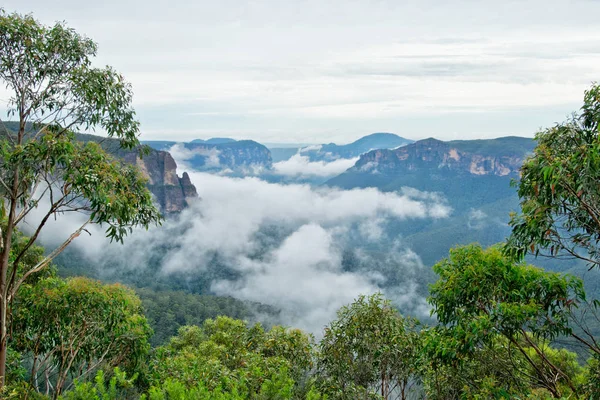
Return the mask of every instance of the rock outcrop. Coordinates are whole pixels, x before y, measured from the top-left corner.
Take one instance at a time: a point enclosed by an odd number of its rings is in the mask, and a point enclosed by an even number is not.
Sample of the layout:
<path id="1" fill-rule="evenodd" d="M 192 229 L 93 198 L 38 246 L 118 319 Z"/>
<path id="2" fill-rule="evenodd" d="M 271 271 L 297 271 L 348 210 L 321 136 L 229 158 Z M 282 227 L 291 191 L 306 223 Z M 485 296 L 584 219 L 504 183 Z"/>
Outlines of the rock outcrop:
<path id="1" fill-rule="evenodd" d="M 454 141 L 446 142 L 431 138 L 392 150 L 375 150 L 362 155 L 351 171 L 377 173 L 393 175 L 418 171 L 427 171 L 434 174 L 460 174 L 479 176 L 485 175 L 518 177 L 520 168 L 528 151 L 532 150 L 534 145 L 533 140 L 524 138 L 502 138 L 502 140 L 511 140 L 519 142 L 518 146 L 509 147 L 500 142 L 494 144 L 492 140 L 488 141 Z"/>
<path id="2" fill-rule="evenodd" d="M 122 158 L 127 162 L 137 165 L 148 179 L 148 187 L 155 197 L 157 203 L 164 214 L 171 214 L 180 212 L 199 196 L 186 171 L 180 178 L 176 173 L 177 167 L 176 163 L 172 156 L 166 151 L 157 151 L 155 150 L 141 158 L 137 153 L 131 152 Z"/>
<path id="3" fill-rule="evenodd" d="M 93 141 L 100 143 L 104 150 L 128 163 L 137 165 L 148 180 L 148 187 L 154 196 L 157 204 L 162 212 L 167 215 L 180 212 L 198 197 L 196 187 L 192 184 L 188 174 L 184 172 L 182 177 L 177 176 L 177 164 L 169 152 L 150 149 L 149 154 L 140 157 L 138 150 L 125 150 L 120 147 L 118 140 L 83 134 L 78 134 L 77 139 L 84 142 Z"/>

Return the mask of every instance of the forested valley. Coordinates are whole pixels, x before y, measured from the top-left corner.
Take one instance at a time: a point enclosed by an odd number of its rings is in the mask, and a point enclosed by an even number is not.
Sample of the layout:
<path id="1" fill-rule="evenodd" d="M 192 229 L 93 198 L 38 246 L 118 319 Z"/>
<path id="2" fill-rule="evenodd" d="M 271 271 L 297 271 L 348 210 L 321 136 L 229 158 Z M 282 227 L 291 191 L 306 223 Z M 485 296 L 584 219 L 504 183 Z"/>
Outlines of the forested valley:
<path id="1" fill-rule="evenodd" d="M 125 270 L 109 278 L 87 266 L 85 258 L 70 252 L 74 242 L 98 228 L 112 242 L 123 243 L 167 223 L 147 185 L 148 181 L 137 164 L 124 162 L 105 151 L 107 144 L 84 140 L 78 133 L 97 127 L 120 152 L 144 158 L 151 150 L 139 142 L 140 126 L 132 106 L 133 89 L 115 69 L 94 67 L 97 45 L 63 23 L 46 27 L 32 16 L 0 11 L 0 79 L 10 92 L 9 121 L 0 122 L 0 398 L 8 399 L 110 400 L 265 399 L 600 399 L 600 299 L 586 278 L 600 273 L 600 85 L 594 84 L 585 92 L 581 109 L 564 122 L 540 131 L 513 187 L 521 210 L 508 216 L 510 233 L 505 241 L 488 246 L 475 243 L 457 245 L 415 279 L 426 294 L 425 317 L 408 306 L 398 307 L 385 290 L 360 294 L 335 311 L 335 316 L 314 332 L 286 325 L 286 307 L 211 293 L 216 275 L 223 283 L 241 272 L 226 269 L 212 253 L 210 276 L 177 274 L 164 278 L 157 270 Z M 351 252 L 342 252 L 343 278 L 349 281 L 354 271 L 365 272 L 365 260 L 376 260 L 389 285 L 403 285 L 402 276 L 410 274 L 383 256 L 356 260 Z M 410 203 L 420 213 L 435 220 L 447 214 L 436 196 L 410 190 Z M 65 223 L 66 236 L 54 246 L 41 246 L 40 234 L 53 220 L 58 224 L 77 213 L 77 225 Z M 557 271 L 571 268 L 573 259 L 590 269 L 585 278 Z M 260 253 L 247 262 L 261 271 L 277 261 L 293 259 L 277 256 L 261 264 Z M 554 272 L 535 266 L 538 260 L 552 259 Z M 278 227 L 259 238 L 272 246 Z M 178 195 L 191 187 L 182 178 L 177 184 Z M 310 225 L 304 233 L 319 237 L 321 231 Z M 99 250 L 105 260 L 112 261 L 107 247 Z M 417 200 L 434 204 L 422 211 Z M 287 239 L 276 245 L 295 247 Z M 423 230 L 418 240 L 428 241 Z M 414 295 L 407 290 L 396 297 Z M 323 272 L 319 262 L 313 271 Z"/>

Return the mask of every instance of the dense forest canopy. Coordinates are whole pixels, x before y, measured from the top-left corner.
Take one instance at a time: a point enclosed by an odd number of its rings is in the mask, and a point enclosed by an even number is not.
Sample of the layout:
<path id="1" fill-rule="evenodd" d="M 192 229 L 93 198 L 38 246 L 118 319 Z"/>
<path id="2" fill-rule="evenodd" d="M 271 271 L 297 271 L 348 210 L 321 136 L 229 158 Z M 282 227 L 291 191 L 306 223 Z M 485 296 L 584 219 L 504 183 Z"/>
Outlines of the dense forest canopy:
<path id="1" fill-rule="evenodd" d="M 109 157 L 98 144 L 78 142 L 74 130 L 99 127 L 126 149 L 138 148 L 138 123 L 131 105 L 132 89 L 114 70 L 92 68 L 91 60 L 96 54 L 96 44 L 61 23 L 48 27 L 29 16 L 0 12 L 0 78 L 10 91 L 9 113 L 19 119 L 18 126 L 3 130 L 0 142 L 0 397 L 10 399 L 214 399 L 476 399 L 499 398 L 545 399 L 554 398 L 600 399 L 599 301 L 588 299 L 582 278 L 537 268 L 523 259 L 529 253 L 557 258 L 568 256 L 583 259 L 593 267 L 597 265 L 600 226 L 598 210 L 600 87 L 594 84 L 585 94 L 581 114 L 538 134 L 535 150 L 523 167 L 517 191 L 521 200 L 522 212 L 511 217 L 512 234 L 505 243 L 486 248 L 478 244 L 458 246 L 433 266 L 436 282 L 430 286 L 427 303 L 431 310 L 432 324 L 404 314 L 380 293 L 361 295 L 338 310 L 336 316 L 315 336 L 293 327 L 248 322 L 256 311 L 276 317 L 281 310 L 255 303 L 152 287 L 134 288 L 84 277 L 60 277 L 57 256 L 90 224 L 102 224 L 109 238 L 122 242 L 134 226 L 147 227 L 161 220 L 139 170 Z M 47 220 L 67 212 L 81 212 L 86 221 L 56 248 L 42 248 L 36 241 Z M 42 206 L 45 215 L 28 235 L 21 229 L 27 215 Z M 77 270 L 86 273 L 85 264 Z"/>

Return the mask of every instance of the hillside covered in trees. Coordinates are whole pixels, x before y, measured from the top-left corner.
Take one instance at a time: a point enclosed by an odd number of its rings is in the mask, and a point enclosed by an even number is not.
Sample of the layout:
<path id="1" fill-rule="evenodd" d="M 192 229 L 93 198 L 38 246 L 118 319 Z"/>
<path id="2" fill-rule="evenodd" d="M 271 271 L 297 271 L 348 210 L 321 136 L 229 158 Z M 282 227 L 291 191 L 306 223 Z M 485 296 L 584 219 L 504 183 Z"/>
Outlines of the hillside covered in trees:
<path id="1" fill-rule="evenodd" d="M 279 324 L 289 309 L 255 301 L 209 294 L 216 286 L 209 274 L 219 275 L 221 287 L 244 292 L 230 278 L 250 279 L 245 270 L 223 269 L 223 256 L 209 252 L 210 269 L 191 277 L 184 268 L 167 283 L 158 279 L 165 269 L 124 269 L 110 280 L 99 271 L 91 271 L 84 258 L 69 257 L 69 250 L 80 235 L 103 233 L 110 241 L 123 244 L 154 228 L 182 242 L 181 232 L 167 225 L 151 192 L 158 184 L 144 166 L 158 154 L 141 146 L 130 86 L 114 69 L 93 67 L 97 44 L 61 23 L 46 27 L 32 17 L 0 10 L 0 79 L 11 92 L 8 111 L 17 122 L 5 125 L 0 140 L 0 398 L 13 399 L 114 400 L 337 399 L 600 399 L 600 303 L 581 277 L 537 268 L 529 261 L 544 256 L 559 264 L 574 258 L 600 275 L 600 192 L 600 85 L 592 85 L 585 93 L 582 109 L 568 120 L 538 133 L 535 142 L 521 140 L 513 147 L 502 140 L 483 146 L 470 142 L 421 141 L 394 149 L 374 150 L 362 155 L 354 167 L 331 184 L 343 185 L 353 173 L 366 180 L 369 173 L 389 182 L 389 193 L 367 190 L 361 207 L 374 198 L 386 205 L 403 204 L 396 216 L 441 219 L 449 213 L 436 194 L 404 187 L 405 197 L 391 197 L 409 179 L 417 186 L 424 176 L 461 180 L 464 198 L 474 195 L 478 176 L 514 178 L 520 211 L 511 214 L 507 239 L 488 247 L 475 243 L 456 246 L 414 280 L 427 292 L 423 308 L 430 316 L 417 319 L 385 297 L 415 297 L 413 292 L 399 290 L 409 272 L 390 258 L 341 253 L 337 260 L 347 271 L 328 268 L 326 257 L 335 244 L 330 233 L 316 224 L 305 224 L 264 258 L 251 245 L 249 257 L 236 260 L 268 281 L 261 291 L 279 286 L 302 297 L 318 296 L 296 271 L 286 268 L 307 252 L 297 243 L 313 239 L 330 244 L 324 249 L 314 244 L 310 273 L 337 286 L 317 286 L 331 304 L 336 291 L 350 287 L 369 290 L 345 303 L 317 332 Z M 91 127 L 105 131 L 111 149 L 77 133 Z M 41 235 L 54 221 L 65 221 L 52 235 L 56 246 L 41 247 Z M 316 198 L 337 200 L 331 214 L 350 200 L 337 190 Z M 364 274 L 382 283 L 383 293 L 361 285 Z M 481 158 L 478 152 L 490 151 L 489 146 L 500 147 L 500 157 Z M 258 240 L 273 246 L 274 235 L 251 232 Z M 329 311 L 316 309 L 310 314 L 318 323 Z M 109 248 L 102 241 L 98 252 L 110 262 Z M 415 172 L 414 177 L 395 173 L 401 165 Z M 365 270 L 365 260 L 381 264 L 379 270 Z M 306 186 L 293 187 L 295 196 L 306 195 Z M 377 229 L 362 226 L 367 235 L 377 238 Z M 172 187 L 182 184 L 170 167 Z M 431 274 L 434 282 L 424 289 L 424 275 Z M 418 157 L 410 158 L 410 146 L 419 148 Z M 469 165 L 469 177 L 456 165 Z M 265 272 L 270 268 L 279 272 L 274 279 Z M 132 287 L 115 281 L 127 277 Z M 270 225 L 271 232 L 290 228 Z M 217 213 L 216 224 L 229 216 Z M 125 254 L 126 262 L 141 254 Z M 193 284 L 201 290 L 183 290 Z M 220 238 L 215 228 L 210 239 Z M 255 322 L 259 314 L 267 323 Z"/>

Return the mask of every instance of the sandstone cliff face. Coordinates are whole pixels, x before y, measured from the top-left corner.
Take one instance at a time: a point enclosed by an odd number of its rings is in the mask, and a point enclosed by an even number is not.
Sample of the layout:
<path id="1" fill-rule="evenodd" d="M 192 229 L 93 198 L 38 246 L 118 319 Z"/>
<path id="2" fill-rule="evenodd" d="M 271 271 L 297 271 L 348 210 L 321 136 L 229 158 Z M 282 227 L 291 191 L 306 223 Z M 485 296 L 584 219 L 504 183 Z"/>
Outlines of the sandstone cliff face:
<path id="1" fill-rule="evenodd" d="M 137 150 L 126 150 L 121 148 L 118 140 L 85 134 L 78 134 L 77 139 L 84 143 L 89 141 L 98 142 L 106 152 L 128 163 L 138 166 L 148 180 L 148 187 L 154 196 L 157 203 L 162 213 L 167 215 L 180 212 L 198 197 L 196 190 L 187 173 L 184 173 L 182 177 L 178 177 L 176 172 L 177 166 L 175 161 L 171 155 L 165 151 L 151 149 L 150 152 L 141 159 Z"/>
<path id="2" fill-rule="evenodd" d="M 515 151 L 508 151 L 500 145 L 493 149 L 474 146 L 472 142 L 445 142 L 434 139 L 425 139 L 394 150 L 376 150 L 363 154 L 351 170 L 355 171 L 388 174 L 395 174 L 409 171 L 426 170 L 432 173 L 440 174 L 449 173 L 462 174 L 474 176 L 507 176 L 518 177 L 520 168 L 527 153 L 527 145 Z"/>
<path id="3" fill-rule="evenodd" d="M 137 165 L 143 173 L 148 179 L 148 187 L 155 197 L 157 203 L 163 213 L 168 214 L 176 213 L 180 212 L 198 197 L 195 186 L 191 182 L 188 174 L 184 172 L 182 177 L 177 176 L 176 170 L 177 166 L 174 159 L 168 152 L 152 150 L 150 154 L 146 155 L 142 158 L 135 152 L 129 152 L 121 157 L 127 162 Z"/>

